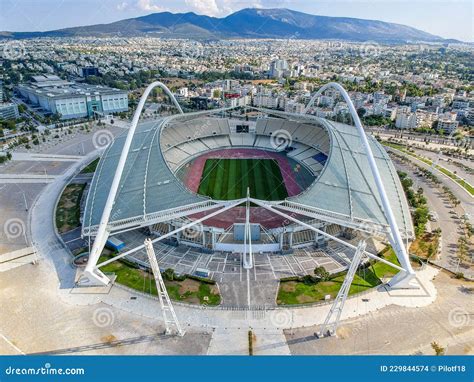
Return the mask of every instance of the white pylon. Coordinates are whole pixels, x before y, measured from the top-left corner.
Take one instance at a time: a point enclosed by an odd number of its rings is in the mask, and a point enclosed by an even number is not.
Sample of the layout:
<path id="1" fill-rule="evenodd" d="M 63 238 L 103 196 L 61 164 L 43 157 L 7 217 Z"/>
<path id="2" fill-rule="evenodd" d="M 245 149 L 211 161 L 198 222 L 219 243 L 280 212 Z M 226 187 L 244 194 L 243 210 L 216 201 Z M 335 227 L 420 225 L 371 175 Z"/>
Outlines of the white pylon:
<path id="1" fill-rule="evenodd" d="M 251 269 L 253 266 L 253 260 L 252 247 L 251 236 L 250 213 L 250 192 L 248 187 L 247 189 L 246 212 L 246 218 L 244 230 L 244 240 L 243 263 L 243 267 L 246 269 Z"/>
<path id="2" fill-rule="evenodd" d="M 352 281 L 360 263 L 366 247 L 366 243 L 363 239 L 358 245 L 354 256 L 349 267 L 347 274 L 328 314 L 320 330 L 316 335 L 320 338 L 327 335 L 332 336 L 336 334 L 337 327 L 338 327 L 342 311 L 344 305 L 349 292 Z"/>
<path id="3" fill-rule="evenodd" d="M 147 238 L 144 242 L 150 265 L 155 279 L 160 305 L 163 313 L 163 317 L 165 324 L 165 334 L 169 335 L 173 333 L 171 326 L 175 326 L 177 335 L 182 336 L 185 334 L 180 325 L 170 299 L 159 268 L 157 259 L 156 257 L 151 239 Z"/>

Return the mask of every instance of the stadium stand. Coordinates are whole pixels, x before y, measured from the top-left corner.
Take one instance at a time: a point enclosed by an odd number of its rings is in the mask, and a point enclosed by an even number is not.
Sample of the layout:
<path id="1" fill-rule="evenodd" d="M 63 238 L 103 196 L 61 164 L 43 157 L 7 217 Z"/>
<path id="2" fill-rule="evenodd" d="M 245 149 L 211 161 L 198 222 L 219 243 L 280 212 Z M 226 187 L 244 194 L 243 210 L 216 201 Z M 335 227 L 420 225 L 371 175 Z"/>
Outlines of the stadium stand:
<path id="1" fill-rule="evenodd" d="M 304 165 L 316 176 L 324 166 L 329 153 L 330 141 L 329 135 L 325 128 L 276 118 L 262 119 L 257 120 L 255 133 L 231 133 L 229 120 L 220 118 L 204 118 L 178 123 L 171 123 L 162 131 L 161 142 L 164 155 L 171 168 L 175 171 L 190 160 L 205 152 L 230 147 L 244 147 L 275 151 L 274 145 L 272 141 L 272 134 L 284 130 L 289 139 L 288 156 Z"/>

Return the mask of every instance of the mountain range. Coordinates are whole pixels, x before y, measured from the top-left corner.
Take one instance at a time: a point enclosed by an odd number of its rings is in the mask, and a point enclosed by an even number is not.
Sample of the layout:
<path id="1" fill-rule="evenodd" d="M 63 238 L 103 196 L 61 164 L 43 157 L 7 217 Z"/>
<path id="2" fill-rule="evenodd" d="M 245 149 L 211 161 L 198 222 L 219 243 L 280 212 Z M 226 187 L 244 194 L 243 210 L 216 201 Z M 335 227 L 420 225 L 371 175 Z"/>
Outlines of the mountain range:
<path id="1" fill-rule="evenodd" d="M 458 42 L 454 40 L 448 40 L 408 26 L 380 21 L 343 17 L 318 16 L 281 8 L 275 9 L 264 9 L 246 8 L 222 18 L 199 15 L 192 12 L 184 13 L 173 13 L 167 12 L 155 13 L 145 16 L 127 19 L 107 24 L 101 24 L 79 27 L 74 27 L 42 32 L 0 32 L 0 38 L 69 37 L 90 36 L 95 37 L 118 36 L 122 37 L 143 36 L 151 36 L 169 38 L 220 39 L 237 38 L 316 39 L 332 39 L 354 41 L 373 41 L 383 43 L 427 42 L 436 43 Z"/>

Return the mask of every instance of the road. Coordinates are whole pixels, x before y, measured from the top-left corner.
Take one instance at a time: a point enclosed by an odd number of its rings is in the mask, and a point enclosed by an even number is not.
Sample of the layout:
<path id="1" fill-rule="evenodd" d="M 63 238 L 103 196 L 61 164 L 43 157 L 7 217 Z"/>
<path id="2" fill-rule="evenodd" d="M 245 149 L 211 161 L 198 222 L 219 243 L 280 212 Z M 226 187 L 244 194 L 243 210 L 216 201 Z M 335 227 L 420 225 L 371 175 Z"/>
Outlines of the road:
<path id="1" fill-rule="evenodd" d="M 460 185 L 446 175 L 434 169 L 429 165 L 399 150 L 390 147 L 386 147 L 388 152 L 394 152 L 407 158 L 421 167 L 431 171 L 435 175 L 438 177 L 442 184 L 450 188 L 455 196 L 461 201 L 461 205 L 465 212 L 471 216 L 471 221 L 474 217 L 474 197 L 470 194 Z"/>
<path id="2" fill-rule="evenodd" d="M 401 161 L 396 158 L 392 158 L 397 168 L 407 173 L 409 177 L 413 180 L 413 187 L 415 190 L 422 186 L 430 210 L 436 212 L 438 216 L 438 220 L 430 223 L 432 229 L 441 228 L 442 232 L 442 249 L 441 254 L 434 262 L 453 271 L 460 271 L 470 278 L 474 278 L 474 266 L 469 267 L 466 265 L 459 265 L 459 259 L 457 255 L 458 239 L 462 233 L 461 221 L 459 217 L 464 212 L 458 207 L 456 215 L 451 212 L 455 209 L 447 198 L 443 195 L 443 191 L 434 184 L 423 177 L 415 175 L 418 169 L 414 166 Z"/>
<path id="3" fill-rule="evenodd" d="M 443 167 L 456 174 L 465 180 L 472 185 L 474 185 L 474 162 L 468 161 L 467 159 L 463 159 L 451 158 L 445 155 L 438 155 L 437 153 L 425 150 L 415 148 L 414 150 L 417 155 L 425 157 L 431 160 L 435 163 L 439 159 L 438 165 Z M 463 167 L 455 165 L 453 161 L 459 162 L 470 168 L 471 170 L 470 172 L 466 171 Z"/>

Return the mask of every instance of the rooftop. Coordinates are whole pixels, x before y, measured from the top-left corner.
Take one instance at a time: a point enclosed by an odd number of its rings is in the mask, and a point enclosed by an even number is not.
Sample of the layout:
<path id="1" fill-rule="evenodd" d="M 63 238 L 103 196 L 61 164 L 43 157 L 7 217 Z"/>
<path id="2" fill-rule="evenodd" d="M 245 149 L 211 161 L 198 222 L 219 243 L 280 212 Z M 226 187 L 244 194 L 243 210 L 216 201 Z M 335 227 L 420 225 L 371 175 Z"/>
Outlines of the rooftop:
<path id="1" fill-rule="evenodd" d="M 127 91 L 99 85 L 94 85 L 83 83 L 78 83 L 61 79 L 57 76 L 51 75 L 39 75 L 34 77 L 30 83 L 17 85 L 24 90 L 32 92 L 38 95 L 44 95 L 50 98 L 62 98 L 74 96 L 114 94 L 123 93 Z"/>
<path id="2" fill-rule="evenodd" d="M 354 127 L 333 122 L 312 116 L 292 114 L 261 109 L 261 111 L 276 114 L 281 118 L 307 125 L 323 126 L 328 131 L 330 139 L 330 149 L 328 159 L 320 175 L 312 185 L 299 195 L 287 198 L 286 202 L 301 206 L 306 206 L 320 216 L 328 216 L 353 226 L 368 225 L 387 226 L 387 222 L 362 143 Z M 164 128 L 169 128 L 180 123 L 189 123 L 192 119 L 194 124 L 198 124 L 200 118 L 204 123 L 210 112 L 202 112 L 168 117 L 140 124 L 134 137 L 111 216 L 110 222 L 112 231 L 121 229 L 122 224 L 132 222 L 139 226 L 168 214 L 170 210 L 197 203 L 212 203 L 213 201 L 189 191 L 176 177 L 163 155 L 160 142 L 162 138 L 160 131 Z M 109 146 L 100 162 L 94 177 L 87 203 L 83 227 L 84 232 L 93 231 L 99 223 L 120 155 L 126 137 L 126 131 Z M 370 144 L 386 187 L 387 194 L 402 234 L 409 237 L 413 236 L 413 229 L 407 202 L 395 169 L 386 152 L 376 140 L 369 137 Z M 282 119 L 268 118 L 268 123 L 277 123 Z"/>

